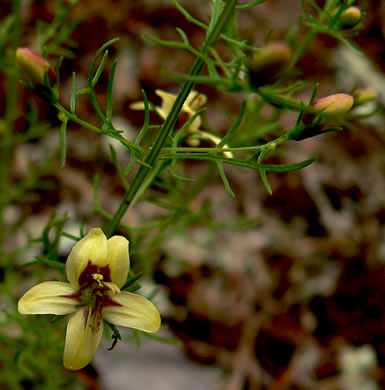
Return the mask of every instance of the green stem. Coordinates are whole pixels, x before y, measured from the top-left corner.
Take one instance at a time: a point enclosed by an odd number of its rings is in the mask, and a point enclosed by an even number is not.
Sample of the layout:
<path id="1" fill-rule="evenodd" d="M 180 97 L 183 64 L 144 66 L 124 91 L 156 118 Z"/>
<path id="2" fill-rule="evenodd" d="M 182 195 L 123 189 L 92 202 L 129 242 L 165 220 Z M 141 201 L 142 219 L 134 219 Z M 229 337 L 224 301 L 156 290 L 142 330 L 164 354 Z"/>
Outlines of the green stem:
<path id="1" fill-rule="evenodd" d="M 153 166 L 162 148 L 173 128 L 183 105 L 194 85 L 194 81 L 186 81 L 181 90 L 154 143 L 144 162 L 149 166 Z M 228 0 L 225 4 L 223 11 L 213 28 L 207 37 L 201 51 L 202 55 L 196 59 L 189 73 L 190 77 L 199 75 L 205 64 L 203 57 L 207 55 L 211 46 L 215 43 L 225 25 L 232 15 L 238 0 Z M 119 208 L 110 222 L 105 231 L 107 236 L 111 236 L 115 231 L 130 205 L 136 193 L 140 188 L 150 169 L 148 166 L 141 165 L 129 189 L 123 199 Z"/>
<path id="2" fill-rule="evenodd" d="M 100 134 L 104 134 L 104 132 L 99 128 L 81 119 L 64 108 L 59 102 L 53 105 L 64 115 L 71 121 Z M 125 138 L 117 134 L 109 133 L 108 135 L 113 138 L 119 141 L 124 145 L 131 150 L 134 148 L 139 155 L 143 155 L 143 150 L 139 145 L 135 145 L 126 140 Z"/>

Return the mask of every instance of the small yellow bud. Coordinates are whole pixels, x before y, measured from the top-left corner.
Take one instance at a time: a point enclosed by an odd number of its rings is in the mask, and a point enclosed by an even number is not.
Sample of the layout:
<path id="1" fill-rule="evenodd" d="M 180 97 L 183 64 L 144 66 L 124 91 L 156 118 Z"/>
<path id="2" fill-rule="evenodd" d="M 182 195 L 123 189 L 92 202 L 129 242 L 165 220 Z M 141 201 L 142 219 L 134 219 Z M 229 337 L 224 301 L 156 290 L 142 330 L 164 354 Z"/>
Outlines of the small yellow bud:
<path id="1" fill-rule="evenodd" d="M 364 104 L 368 102 L 376 100 L 378 98 L 378 94 L 377 91 L 372 88 L 363 88 L 361 89 L 357 89 L 357 90 L 353 92 L 354 102 L 355 106 Z"/>
<path id="2" fill-rule="evenodd" d="M 339 116 L 348 113 L 354 104 L 354 100 L 352 96 L 347 94 L 340 93 L 338 94 L 330 95 L 326 97 L 318 99 L 312 104 L 311 109 L 318 113 L 326 116 L 333 117 Z"/>
<path id="3" fill-rule="evenodd" d="M 251 85 L 257 88 L 263 85 L 274 82 L 276 81 L 288 63 L 292 55 L 292 51 L 284 42 L 274 42 L 259 50 L 253 54 L 249 67 L 250 81 Z"/>
<path id="4" fill-rule="evenodd" d="M 348 29 L 353 28 L 361 21 L 362 15 L 361 11 L 358 7 L 352 6 L 346 9 L 341 13 L 339 21 L 339 27 L 342 29 Z"/>
<path id="5" fill-rule="evenodd" d="M 36 88 L 41 86 L 45 86 L 45 73 L 48 72 L 48 80 L 50 85 L 54 84 L 56 78 L 55 73 L 53 69 L 47 60 L 28 48 L 18 48 L 16 52 L 16 58 L 17 62 L 22 74 L 26 80 L 31 86 Z"/>

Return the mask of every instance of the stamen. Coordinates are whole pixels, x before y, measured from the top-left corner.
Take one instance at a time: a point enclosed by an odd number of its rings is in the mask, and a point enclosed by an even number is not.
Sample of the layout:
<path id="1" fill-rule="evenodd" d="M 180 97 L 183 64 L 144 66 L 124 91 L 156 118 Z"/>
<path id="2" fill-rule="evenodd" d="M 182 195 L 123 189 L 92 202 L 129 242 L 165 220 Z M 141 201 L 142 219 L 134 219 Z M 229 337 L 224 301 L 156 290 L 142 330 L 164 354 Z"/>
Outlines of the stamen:
<path id="1" fill-rule="evenodd" d="M 110 290 L 113 295 L 120 294 L 121 292 L 118 286 L 111 282 L 105 282 L 104 285 L 106 287 Z"/>
<path id="2" fill-rule="evenodd" d="M 92 276 L 97 283 L 98 283 L 99 287 L 103 287 L 103 282 L 102 284 L 103 276 L 102 274 L 95 273 L 93 274 L 92 275 Z"/>

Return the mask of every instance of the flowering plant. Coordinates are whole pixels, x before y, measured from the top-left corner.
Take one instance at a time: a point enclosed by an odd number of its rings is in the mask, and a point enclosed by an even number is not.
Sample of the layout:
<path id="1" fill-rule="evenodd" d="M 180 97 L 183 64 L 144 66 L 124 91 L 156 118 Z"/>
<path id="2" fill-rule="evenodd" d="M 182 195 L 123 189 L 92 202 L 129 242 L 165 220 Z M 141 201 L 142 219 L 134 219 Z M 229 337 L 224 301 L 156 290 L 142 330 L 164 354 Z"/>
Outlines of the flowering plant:
<path id="1" fill-rule="evenodd" d="M 264 0 L 207 0 L 211 13 L 208 21 L 206 8 L 194 10 L 194 1 L 184 7 L 176 0 L 172 0 L 176 9 L 188 22 L 173 35 L 160 30 L 140 45 L 128 45 L 132 35 L 144 30 L 153 31 L 152 16 L 162 18 L 169 12 L 148 12 L 149 2 L 119 2 L 119 12 L 105 13 L 107 27 L 120 24 L 118 34 L 130 37 L 109 39 L 99 33 L 92 42 L 100 47 L 96 52 L 85 31 L 100 24 L 95 22 L 73 35 L 80 14 L 98 2 L 63 1 L 45 2 L 48 8 L 14 0 L 14 11 L 2 25 L 0 71 L 4 105 L 0 120 L 0 290 L 6 296 L 0 317 L 0 341 L 5 340 L 6 352 L 0 355 L 0 367 L 11 374 L 0 376 L 0 387 L 15 389 L 34 387 L 53 389 L 64 387 L 71 373 L 62 369 L 61 356 L 67 369 L 78 370 L 91 362 L 108 325 L 115 343 L 121 337 L 115 325 L 133 328 L 132 337 L 139 344 L 141 336 L 175 344 L 179 341 L 153 335 L 161 325 L 160 313 L 151 301 L 159 290 L 172 328 L 178 321 L 189 332 L 190 313 L 199 309 L 211 321 L 239 322 L 243 328 L 239 343 L 240 360 L 248 365 L 234 370 L 240 386 L 250 381 L 237 374 L 251 369 L 256 349 L 243 346 L 258 344 L 257 332 L 267 324 L 257 318 L 261 312 L 272 314 L 270 300 L 259 298 L 273 292 L 276 277 L 268 278 L 270 257 L 285 245 L 276 245 L 296 232 L 328 236 L 326 225 L 332 217 L 347 221 L 343 208 L 356 197 L 356 186 L 342 181 L 350 201 L 334 202 L 335 183 L 318 183 L 317 165 L 325 163 L 316 149 L 334 138 L 321 136 L 328 132 L 365 127 L 364 121 L 382 108 L 374 102 L 382 98 L 366 78 L 341 83 L 336 76 L 343 66 L 335 64 L 324 80 L 331 59 L 325 55 L 346 45 L 356 54 L 359 41 L 350 40 L 370 19 L 350 0 L 302 0 L 299 22 L 293 21 L 285 36 L 280 32 L 249 34 L 239 19 L 270 8 Z M 275 238 L 261 244 L 260 237 L 271 237 L 270 231 L 251 240 L 260 257 L 242 256 L 244 231 L 253 235 L 256 229 L 273 229 L 282 222 L 262 224 L 276 218 L 270 209 L 286 222 Z M 366 140 L 367 132 L 341 132 L 338 139 L 360 136 L 359 142 L 339 142 L 325 149 L 330 157 L 342 143 L 347 152 Z M 202 278 L 191 278 L 191 285 L 204 280 L 205 288 L 190 289 L 190 274 L 179 290 L 179 269 L 190 263 Z M 147 297 L 136 294 L 142 271 L 166 287 L 155 286 Z M 222 278 L 229 264 L 237 266 L 237 274 L 231 273 L 230 283 L 206 283 L 220 268 Z M 72 226 L 83 226 L 85 221 L 99 227 L 80 237 L 72 234 Z M 29 20 L 40 9 L 47 11 L 43 19 L 56 15 L 48 22 Z M 53 327 L 41 314 L 50 314 L 66 318 Z M 208 256 L 190 250 L 192 244 L 210 249 Z M 56 341 L 67 323 L 64 351 Z M 209 294 L 204 304 L 206 286 L 222 289 L 219 294 Z M 130 268 L 127 236 L 130 240 L 132 257 L 135 252 L 134 270 Z M 67 238 L 76 241 L 64 265 L 69 249 L 63 247 Z M 240 317 L 226 307 L 241 302 Z M 327 207 L 329 198 L 332 208 L 313 212 L 315 202 Z M 307 167 L 317 159 L 311 155 L 319 155 L 321 160 L 303 172 L 290 173 Z M 262 277 L 266 283 L 255 283 L 263 294 L 255 293 L 254 281 Z M 235 241 L 222 238 L 231 231 L 238 235 Z M 30 221 L 36 217 L 38 226 L 29 231 Z M 307 273 L 287 273 L 292 280 Z M 193 56 L 194 62 L 188 72 L 182 73 Z M 275 250 L 258 250 L 271 242 Z M 228 300 L 226 289 L 232 290 L 240 288 Z M 183 294 L 183 308 L 169 309 L 180 302 Z M 374 187 L 380 183 L 373 168 Z M 153 100 L 146 97 L 151 89 L 156 95 Z M 32 280 L 46 281 L 30 288 Z M 161 119 L 152 124 L 153 112 Z M 321 46 L 318 36 L 328 36 Z M 48 352 L 34 359 L 42 348 Z M 294 191 L 296 185 L 302 185 L 304 191 Z M 143 17 L 139 24 L 126 23 Z M 24 24 L 31 35 L 23 34 Z M 179 23 L 173 14 L 169 21 Z M 76 199 L 85 203 L 77 208 Z M 122 17 L 120 6 L 128 12 Z M 182 55 L 169 55 L 174 50 Z M 287 227 L 289 234 L 280 234 Z M 303 224 L 296 222 L 305 216 Z"/>
<path id="2" fill-rule="evenodd" d="M 33 287 L 22 296 L 18 304 L 18 309 L 21 314 L 42 314 L 69 315 L 63 360 L 65 368 L 76 370 L 80 369 L 89 363 L 93 357 L 99 345 L 103 332 L 103 320 L 113 324 L 137 329 L 145 332 L 154 333 L 158 331 L 161 322 L 159 312 L 151 302 L 142 296 L 120 290 L 124 285 L 128 275 L 129 267 L 128 240 L 121 236 L 113 236 L 108 240 L 100 228 L 94 228 L 87 235 L 75 244 L 66 262 L 66 272 L 69 283 L 52 281 L 44 282 Z"/>

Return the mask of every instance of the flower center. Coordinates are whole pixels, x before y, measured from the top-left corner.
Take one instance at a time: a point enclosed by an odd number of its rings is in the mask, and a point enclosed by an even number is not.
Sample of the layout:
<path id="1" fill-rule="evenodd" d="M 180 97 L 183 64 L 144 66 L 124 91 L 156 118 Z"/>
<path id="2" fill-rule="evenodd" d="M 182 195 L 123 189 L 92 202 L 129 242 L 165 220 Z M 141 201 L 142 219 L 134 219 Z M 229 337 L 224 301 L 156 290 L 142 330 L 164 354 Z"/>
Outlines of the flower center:
<path id="1" fill-rule="evenodd" d="M 102 284 L 103 276 L 102 274 L 95 273 L 93 274 L 92 275 L 92 276 L 97 283 L 98 283 L 99 287 L 103 287 L 103 282 Z"/>
<path id="2" fill-rule="evenodd" d="M 88 312 L 87 316 L 91 316 L 89 323 L 91 329 L 94 333 L 98 331 L 102 318 L 102 312 L 104 305 L 110 301 L 109 297 L 116 294 L 120 294 L 120 289 L 110 280 L 110 271 L 108 266 L 104 267 L 98 267 L 94 265 L 89 261 L 88 265 L 79 277 L 79 282 L 80 300 L 82 305 L 88 307 Z"/>

